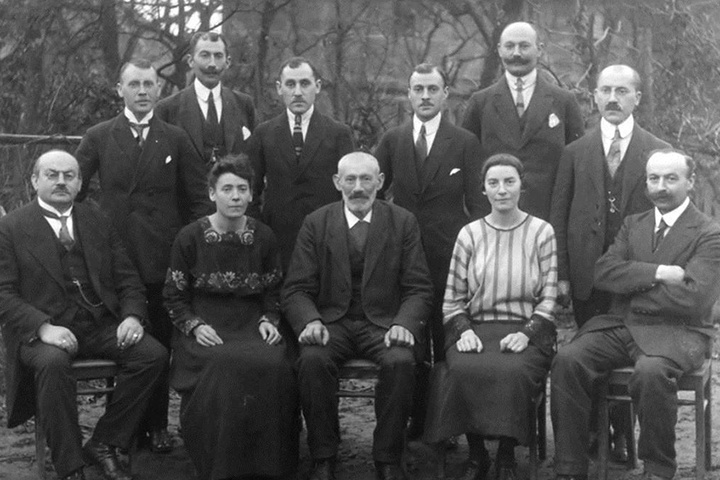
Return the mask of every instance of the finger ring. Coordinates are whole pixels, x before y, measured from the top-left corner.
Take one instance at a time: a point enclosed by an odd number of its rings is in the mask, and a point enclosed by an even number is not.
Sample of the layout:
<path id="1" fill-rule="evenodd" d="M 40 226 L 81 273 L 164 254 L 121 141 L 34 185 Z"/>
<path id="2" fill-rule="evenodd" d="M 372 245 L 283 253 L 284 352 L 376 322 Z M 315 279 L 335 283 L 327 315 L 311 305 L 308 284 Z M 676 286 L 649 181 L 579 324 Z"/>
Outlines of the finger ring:
<path id="1" fill-rule="evenodd" d="M 140 334 L 136 333 L 133 335 L 135 338 L 139 337 L 139 335 Z"/>

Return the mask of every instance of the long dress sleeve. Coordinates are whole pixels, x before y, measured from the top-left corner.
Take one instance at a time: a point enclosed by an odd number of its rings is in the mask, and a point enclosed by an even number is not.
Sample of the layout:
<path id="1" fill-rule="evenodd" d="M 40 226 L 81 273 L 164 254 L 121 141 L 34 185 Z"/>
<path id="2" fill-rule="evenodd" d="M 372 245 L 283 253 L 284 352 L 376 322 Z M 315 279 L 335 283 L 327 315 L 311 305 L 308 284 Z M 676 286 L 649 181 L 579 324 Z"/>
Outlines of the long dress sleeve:
<path id="1" fill-rule="evenodd" d="M 193 238 L 191 235 L 183 235 L 184 229 L 175 240 L 172 248 L 170 264 L 167 273 L 163 291 L 164 303 L 173 324 L 185 335 L 189 336 L 194 328 L 205 323 L 200 317 L 196 315 L 192 307 L 192 279 L 191 268 L 196 262 L 196 249 L 192 242 Z"/>

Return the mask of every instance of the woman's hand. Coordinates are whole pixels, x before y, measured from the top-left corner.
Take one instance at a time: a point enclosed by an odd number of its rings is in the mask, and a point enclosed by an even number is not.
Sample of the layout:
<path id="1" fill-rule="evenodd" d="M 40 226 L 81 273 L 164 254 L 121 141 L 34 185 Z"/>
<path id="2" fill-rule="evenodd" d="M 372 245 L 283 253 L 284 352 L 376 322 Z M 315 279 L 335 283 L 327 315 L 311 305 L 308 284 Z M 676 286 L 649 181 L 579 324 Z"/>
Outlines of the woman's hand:
<path id="1" fill-rule="evenodd" d="M 211 326 L 206 324 L 202 324 L 197 326 L 193 331 L 195 337 L 197 342 L 202 346 L 209 347 L 217 345 L 223 344 L 222 340 L 216 332 Z"/>
<path id="2" fill-rule="evenodd" d="M 525 334 L 521 332 L 509 334 L 500 341 L 500 351 L 509 351 L 515 353 L 519 353 L 525 350 L 529 343 L 529 337 Z"/>
<path id="3" fill-rule="evenodd" d="M 483 344 L 479 338 L 472 329 L 468 329 L 462 333 L 460 339 L 456 343 L 456 347 L 459 352 L 468 353 L 474 352 L 479 353 L 483 350 Z"/>
<path id="4" fill-rule="evenodd" d="M 277 345 L 282 339 L 282 337 L 278 330 L 273 324 L 268 321 L 262 321 L 258 326 L 259 333 L 264 341 L 269 345 Z"/>

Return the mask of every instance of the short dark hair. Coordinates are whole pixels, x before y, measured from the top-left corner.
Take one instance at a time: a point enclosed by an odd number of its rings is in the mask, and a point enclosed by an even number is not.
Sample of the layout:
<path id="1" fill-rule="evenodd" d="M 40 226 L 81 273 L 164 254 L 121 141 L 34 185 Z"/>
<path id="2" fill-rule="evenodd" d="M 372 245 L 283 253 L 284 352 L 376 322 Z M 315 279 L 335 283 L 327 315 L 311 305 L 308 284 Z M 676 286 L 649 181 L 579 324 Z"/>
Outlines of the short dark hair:
<path id="1" fill-rule="evenodd" d="M 120 67 L 118 75 L 118 82 L 122 82 L 122 76 L 129 66 L 134 66 L 140 69 L 150 69 L 154 70 L 157 77 L 157 71 L 153 65 L 148 59 L 142 58 L 136 58 L 138 59 L 133 59 L 125 63 Z"/>
<path id="2" fill-rule="evenodd" d="M 516 156 L 506 153 L 499 153 L 491 156 L 484 161 L 481 172 L 481 178 L 484 190 L 484 184 L 487 173 L 489 169 L 495 166 L 509 166 L 515 168 L 522 183 L 524 176 L 524 165 Z"/>
<path id="3" fill-rule="evenodd" d="M 408 77 L 408 86 L 410 83 L 410 79 L 414 73 L 425 74 L 429 74 L 435 72 L 439 73 L 442 79 L 443 83 L 443 88 L 448 85 L 448 79 L 447 75 L 443 69 L 436 65 L 429 63 L 423 63 L 416 66 Z"/>
<path id="4" fill-rule="evenodd" d="M 224 36 L 220 33 L 203 31 L 199 31 L 192 35 L 190 40 L 188 53 L 192 56 L 195 52 L 195 48 L 200 40 L 206 40 L 212 42 L 221 41 L 224 46 L 226 56 L 228 53 L 228 43 Z"/>
<path id="5" fill-rule="evenodd" d="M 297 56 L 298 57 L 293 57 L 285 61 L 280 67 L 278 71 L 278 81 L 282 81 L 281 80 L 283 70 L 288 67 L 292 69 L 299 68 L 303 64 L 307 64 L 311 69 L 315 80 L 320 80 L 321 76 L 318 70 L 312 62 L 305 57 Z"/>
<path id="6" fill-rule="evenodd" d="M 255 175 L 250 163 L 249 157 L 243 153 L 235 155 L 228 155 L 221 158 L 213 165 L 208 174 L 208 187 L 214 189 L 220 177 L 226 173 L 230 173 L 246 180 L 252 190 L 253 187 Z"/>
<path id="7" fill-rule="evenodd" d="M 683 157 L 685 161 L 687 169 L 687 177 L 688 179 L 695 174 L 696 164 L 693 158 L 683 151 L 679 149 L 668 147 L 669 148 L 656 149 L 651 151 L 648 155 L 647 160 L 649 161 L 650 158 L 656 154 L 677 154 Z"/>

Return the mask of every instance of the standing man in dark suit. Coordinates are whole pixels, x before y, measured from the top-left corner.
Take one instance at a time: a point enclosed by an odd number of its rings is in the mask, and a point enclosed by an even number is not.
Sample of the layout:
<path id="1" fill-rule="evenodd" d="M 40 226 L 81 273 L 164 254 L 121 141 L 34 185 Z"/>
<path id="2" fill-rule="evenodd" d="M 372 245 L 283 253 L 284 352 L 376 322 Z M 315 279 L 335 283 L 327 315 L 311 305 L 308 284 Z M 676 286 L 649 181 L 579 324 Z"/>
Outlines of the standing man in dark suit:
<path id="1" fill-rule="evenodd" d="M 592 399 L 598 385 L 610 369 L 633 365 L 634 369 L 628 388 L 637 410 L 640 425 L 639 456 L 643 461 L 647 480 L 672 479 L 677 467 L 674 446 L 677 415 L 677 380 L 682 374 L 700 366 L 708 352 L 714 332 L 711 315 L 713 305 L 720 293 L 720 226 L 695 208 L 687 197 L 694 184 L 694 161 L 680 152 L 665 148 L 651 154 L 646 166 L 646 183 L 649 195 L 655 207 L 651 210 L 626 218 L 614 242 L 595 265 L 595 287 L 612 293 L 610 313 L 594 317 L 583 326 L 570 344 L 560 349 L 554 360 L 551 373 L 552 417 L 556 449 L 555 468 L 559 478 L 586 478 L 588 464 L 587 443 Z"/>
<path id="2" fill-rule="evenodd" d="M 551 196 L 558 165 L 564 146 L 580 137 L 584 132 L 584 124 L 579 107 L 572 93 L 551 84 L 538 73 L 537 63 L 541 55 L 543 46 L 534 27 L 526 22 L 516 22 L 507 26 L 501 34 L 498 50 L 506 73 L 493 85 L 476 93 L 471 97 L 462 126 L 477 136 L 487 156 L 499 153 L 509 153 L 519 158 L 525 166 L 524 190 L 519 205 L 522 210 L 545 220 L 549 220 Z"/>
<path id="3" fill-rule="evenodd" d="M 0 323 L 7 356 L 6 370 L 8 426 L 14 428 L 40 410 L 36 428 L 44 429 L 58 478 L 84 480 L 84 459 L 99 466 L 105 480 L 129 480 L 132 476 L 117 462 L 115 447 L 128 448 L 154 386 L 168 359 L 167 351 L 142 329 L 147 313 L 143 285 L 116 232 L 105 217 L 92 207 L 73 202 L 81 186 L 81 175 L 77 161 L 65 151 L 51 150 L 37 159 L 31 179 L 38 199 L 0 219 Z M 71 369 L 72 360 L 86 357 L 114 360 L 120 368 L 113 396 L 91 437 L 83 448 L 76 403 L 76 382 Z"/>
<path id="4" fill-rule="evenodd" d="M 83 186 L 78 198 L 82 200 L 87 193 L 92 176 L 97 172 L 100 180 L 99 206 L 108 216 L 121 236 L 132 260 L 139 272 L 147 291 L 149 319 L 153 335 L 169 350 L 173 328 L 162 302 L 162 291 L 173 240 L 182 226 L 210 211 L 203 162 L 184 130 L 158 119 L 153 113 L 159 90 L 157 73 L 148 61 L 139 60 L 125 64 L 121 70 L 117 89 L 125 104 L 124 112 L 112 119 L 90 128 L 82 140 L 76 152 L 83 176 Z M 158 452 L 168 452 L 173 448 L 167 429 L 168 401 L 169 389 L 167 371 L 150 403 L 142 429 L 148 431 L 151 450 Z"/>
<path id="5" fill-rule="evenodd" d="M 253 196 L 256 210 L 262 198 L 262 217 L 264 222 L 271 227 L 278 239 L 283 269 L 287 268 L 296 238 L 304 217 L 323 205 L 339 200 L 340 196 L 331 181 L 339 159 L 354 149 L 351 131 L 348 127 L 316 111 L 314 105 L 316 97 L 321 89 L 321 80 L 317 70 L 306 58 L 294 57 L 281 66 L 276 88 L 287 109 L 282 114 L 258 126 L 251 139 L 251 158 L 257 179 Z"/>
<path id="6" fill-rule="evenodd" d="M 210 32 L 197 32 L 191 37 L 188 63 L 195 76 L 193 84 L 173 95 L 158 102 L 154 112 L 160 119 L 184 129 L 189 135 L 194 145 L 201 154 L 207 165 L 228 154 L 246 153 L 248 140 L 255 125 L 255 110 L 250 96 L 223 86 L 221 82 L 222 73 L 230 66 L 227 42 L 221 34 Z"/>
<path id="7" fill-rule="evenodd" d="M 415 356 L 413 348 L 422 339 L 432 300 L 432 286 L 422 248 L 419 228 L 413 215 L 403 208 L 375 199 L 384 179 L 376 159 L 369 154 L 357 152 L 346 155 L 340 160 L 333 184 L 342 192 L 343 201 L 324 206 L 306 217 L 300 232 L 282 293 L 282 308 L 298 338 L 301 347 L 298 369 L 301 401 L 307 425 L 310 453 L 315 463 L 310 480 L 334 480 L 334 466 L 339 442 L 338 407 L 336 395 L 339 367 L 345 361 L 358 355 L 380 364 L 375 403 L 377 425 L 374 434 L 373 456 L 378 480 L 405 478 L 399 465 L 404 446 L 405 430 L 413 399 Z"/>
<path id="8" fill-rule="evenodd" d="M 593 316 L 607 313 L 610 306 L 610 293 L 593 288 L 593 274 L 595 262 L 608 248 L 616 236 L 625 217 L 653 207 L 645 192 L 645 163 L 650 151 L 671 146 L 635 124 L 633 113 L 641 98 L 641 78 L 635 70 L 625 65 L 612 65 L 604 69 L 598 77 L 595 99 L 602 117 L 599 126 L 565 148 L 560 163 L 552 198 L 551 221 L 555 230 L 558 243 L 559 302 L 568 304 L 571 294 L 575 320 L 579 328 Z M 629 414 L 625 405 L 614 405 L 612 411 L 612 459 L 623 463 L 627 458 L 626 432 L 630 427 L 627 421 Z"/>
<path id="9" fill-rule="evenodd" d="M 408 94 L 414 114 L 412 120 L 385 133 L 375 153 L 385 178 L 386 186 L 392 185 L 393 202 L 415 214 L 419 224 L 424 250 L 435 291 L 432 317 L 429 321 L 426 354 L 430 360 L 431 337 L 435 362 L 444 359 L 444 341 L 442 307 L 450 260 L 457 235 L 461 228 L 473 219 L 478 218 L 487 203 L 482 194 L 480 175 L 482 153 L 478 139 L 469 132 L 450 123 L 442 114 L 448 94 L 445 74 L 439 67 L 429 64 L 422 64 L 415 67 L 409 78 Z M 419 438 L 423 430 L 428 377 L 427 370 L 420 367 L 412 424 L 408 431 L 409 438 Z"/>

